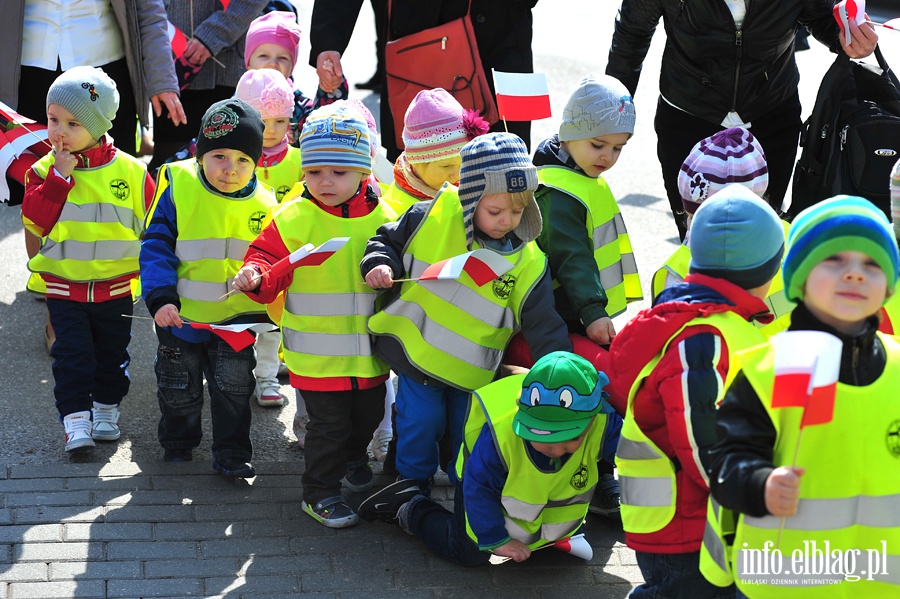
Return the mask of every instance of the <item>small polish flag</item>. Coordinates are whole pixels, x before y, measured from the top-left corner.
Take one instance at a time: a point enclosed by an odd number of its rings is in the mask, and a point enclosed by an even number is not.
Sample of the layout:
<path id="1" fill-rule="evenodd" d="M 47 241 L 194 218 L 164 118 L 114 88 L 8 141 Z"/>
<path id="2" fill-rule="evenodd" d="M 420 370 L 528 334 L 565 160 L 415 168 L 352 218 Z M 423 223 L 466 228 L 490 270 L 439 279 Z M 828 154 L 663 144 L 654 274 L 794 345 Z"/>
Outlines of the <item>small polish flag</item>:
<path id="1" fill-rule="evenodd" d="M 844 40 L 846 45 L 850 45 L 852 40 L 849 28 L 849 21 L 854 19 L 857 25 L 862 25 L 865 21 L 865 0 L 843 0 L 833 7 L 833 14 L 841 30 L 844 34 Z"/>
<path id="2" fill-rule="evenodd" d="M 878 330 L 882 332 L 890 335 L 894 335 L 894 327 L 889 315 L 886 309 L 883 306 L 881 309 L 881 321 Z"/>
<path id="3" fill-rule="evenodd" d="M 419 281 L 458 279 L 465 271 L 479 287 L 501 276 L 513 268 L 513 264 L 492 250 L 481 248 L 445 260 L 439 261 L 427 267 L 418 278 Z"/>
<path id="4" fill-rule="evenodd" d="M 48 132 L 45 126 L 38 124 L 32 124 L 28 127 L 18 126 L 6 131 L 0 128 L 0 201 L 8 202 L 10 198 L 10 193 L 6 178 L 7 174 L 24 185 L 24 173 L 41 156 L 47 153 L 49 146 L 47 141 Z"/>
<path id="5" fill-rule="evenodd" d="M 495 86 L 498 111 L 502 120 L 509 121 L 532 121 L 551 117 L 550 98 L 545 75 L 541 73 L 509 73 L 492 70 Z"/>
<path id="6" fill-rule="evenodd" d="M 824 424 L 830 422 L 833 417 L 843 344 L 838 338 L 827 333 L 819 333 L 829 338 L 816 341 L 815 350 L 817 357 L 812 377 L 810 394 L 801 420 L 800 429 L 812 425 Z"/>
<path id="7" fill-rule="evenodd" d="M 828 333 L 817 331 L 788 331 L 777 335 L 772 339 L 775 346 L 774 382 L 771 408 L 804 407 L 801 428 L 811 424 L 821 424 L 831 420 L 841 357 L 842 343 L 838 338 Z"/>
<path id="8" fill-rule="evenodd" d="M 591 560 L 593 556 L 593 550 L 591 546 L 587 541 L 583 533 L 579 533 L 571 537 L 557 541 L 551 545 L 555 548 L 568 553 L 576 557 L 579 557 L 587 561 Z"/>
<path id="9" fill-rule="evenodd" d="M 229 325 L 220 325 L 192 322 L 183 323 L 195 329 L 202 330 L 207 330 L 218 336 L 230 346 L 235 352 L 239 352 L 253 344 L 257 337 L 250 332 L 253 331 L 259 334 L 272 331 L 277 330 L 276 326 L 270 323 L 253 323 Z"/>
<path id="10" fill-rule="evenodd" d="M 321 264 L 346 245 L 350 237 L 335 237 L 315 248 L 310 242 L 274 264 L 268 272 L 274 277 L 281 277 L 301 266 L 317 266 Z"/>
<path id="11" fill-rule="evenodd" d="M 175 58 L 180 58 L 185 52 L 188 41 L 184 33 L 168 20 L 167 23 L 167 28 L 168 38 Z"/>

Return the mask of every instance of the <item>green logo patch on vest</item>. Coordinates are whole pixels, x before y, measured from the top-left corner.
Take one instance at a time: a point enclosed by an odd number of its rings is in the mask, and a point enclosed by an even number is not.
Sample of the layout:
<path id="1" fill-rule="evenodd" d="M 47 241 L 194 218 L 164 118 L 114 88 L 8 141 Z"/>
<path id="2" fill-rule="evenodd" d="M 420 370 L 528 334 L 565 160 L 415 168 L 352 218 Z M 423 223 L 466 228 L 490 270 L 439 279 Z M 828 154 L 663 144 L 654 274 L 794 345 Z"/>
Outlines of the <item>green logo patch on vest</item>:
<path id="1" fill-rule="evenodd" d="M 510 295 L 514 288 L 516 283 L 516 277 L 510 274 L 506 274 L 494 280 L 492 285 L 493 292 L 495 296 L 501 299 L 507 299 Z"/>
<path id="2" fill-rule="evenodd" d="M 887 446 L 890 453 L 896 458 L 900 458 L 900 420 L 894 420 L 888 428 L 886 439 Z"/>
<path id="3" fill-rule="evenodd" d="M 275 191 L 276 200 L 280 203 L 284 197 L 292 188 L 288 186 L 279 186 Z"/>
<path id="4" fill-rule="evenodd" d="M 121 179 L 114 179 L 110 182 L 109 187 L 110 191 L 115 198 L 119 200 L 126 200 L 130 195 L 130 188 L 127 182 Z"/>
<path id="5" fill-rule="evenodd" d="M 266 216 L 266 211 L 255 211 L 250 217 L 248 221 L 248 229 L 252 232 L 257 235 L 261 232 L 262 228 L 262 224 Z"/>
<path id="6" fill-rule="evenodd" d="M 580 491 L 586 488 L 589 477 L 589 474 L 587 469 L 583 464 L 571 478 L 570 483 L 573 488 Z"/>

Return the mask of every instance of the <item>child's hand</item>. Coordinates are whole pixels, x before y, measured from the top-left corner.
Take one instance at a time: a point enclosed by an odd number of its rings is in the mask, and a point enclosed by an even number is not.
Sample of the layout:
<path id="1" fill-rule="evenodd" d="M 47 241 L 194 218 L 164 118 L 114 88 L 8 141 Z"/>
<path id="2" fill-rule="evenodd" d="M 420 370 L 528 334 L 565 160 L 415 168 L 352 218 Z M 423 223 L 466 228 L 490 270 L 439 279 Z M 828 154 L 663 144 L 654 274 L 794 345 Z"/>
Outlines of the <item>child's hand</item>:
<path id="1" fill-rule="evenodd" d="M 261 274 L 253 266 L 243 266 L 238 272 L 232 283 L 232 288 L 239 291 L 251 291 L 256 289 L 260 286 L 261 278 Z"/>
<path id="2" fill-rule="evenodd" d="M 393 284 L 393 273 L 391 268 L 386 265 L 379 265 L 370 270 L 366 275 L 365 280 L 368 285 L 374 289 L 390 288 Z"/>
<path id="3" fill-rule="evenodd" d="M 174 326 L 178 328 L 182 327 L 183 322 L 175 305 L 171 304 L 165 304 L 155 313 L 154 320 L 157 326 L 164 327 Z"/>
<path id="4" fill-rule="evenodd" d="M 513 539 L 503 545 L 493 550 L 493 553 L 500 556 L 509 558 L 516 562 L 522 562 L 529 558 L 531 554 L 531 550 L 524 544 L 516 539 Z"/>
<path id="5" fill-rule="evenodd" d="M 54 158 L 54 166 L 59 175 L 67 179 L 72 173 L 77 165 L 77 158 L 70 152 L 54 144 L 55 157 Z"/>
<path id="6" fill-rule="evenodd" d="M 587 337 L 599 345 L 604 346 L 609 345 L 616 335 L 614 325 L 609 317 L 604 317 L 592 322 L 586 329 Z"/>
<path id="7" fill-rule="evenodd" d="M 790 517 L 796 513 L 799 497 L 800 477 L 805 473 L 805 469 L 782 466 L 772 471 L 766 480 L 764 493 L 766 508 L 773 516 L 782 517 Z"/>

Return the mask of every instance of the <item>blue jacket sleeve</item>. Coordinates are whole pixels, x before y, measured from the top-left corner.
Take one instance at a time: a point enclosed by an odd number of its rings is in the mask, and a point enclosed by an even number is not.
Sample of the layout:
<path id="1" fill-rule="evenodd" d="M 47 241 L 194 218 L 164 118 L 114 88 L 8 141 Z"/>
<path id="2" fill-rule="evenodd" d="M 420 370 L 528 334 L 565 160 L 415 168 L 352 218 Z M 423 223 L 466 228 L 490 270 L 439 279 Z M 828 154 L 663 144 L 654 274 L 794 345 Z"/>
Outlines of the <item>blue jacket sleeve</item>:
<path id="1" fill-rule="evenodd" d="M 601 448 L 601 458 L 609 464 L 615 464 L 615 457 L 621 431 L 623 420 L 621 416 L 614 411 L 607 414 L 607 422 L 606 433 L 603 440 L 603 444 Z"/>
<path id="2" fill-rule="evenodd" d="M 462 482 L 465 509 L 470 525 L 478 540 L 478 547 L 483 550 L 491 550 L 509 541 L 510 537 L 506 531 L 503 511 L 501 505 L 501 493 L 507 477 L 507 473 L 497 452 L 489 429 L 486 424 L 482 429 L 470 455 L 466 463 Z"/>
<path id="3" fill-rule="evenodd" d="M 155 204 L 147 214 L 144 238 L 141 245 L 139 260 L 143 295 L 150 314 L 154 315 L 161 306 L 171 303 L 180 309 L 180 302 L 177 290 L 177 271 L 179 260 L 175 253 L 175 245 L 178 234 L 177 213 L 171 194 L 171 186 L 163 190 Z"/>
<path id="4" fill-rule="evenodd" d="M 565 323 L 555 309 L 552 282 L 549 269 L 545 269 L 545 272 L 526 299 L 522 309 L 521 327 L 523 335 L 531 351 L 533 357 L 536 361 L 545 355 L 555 351 L 562 351 L 573 352 L 573 347 L 568 335 L 568 331 Z"/>

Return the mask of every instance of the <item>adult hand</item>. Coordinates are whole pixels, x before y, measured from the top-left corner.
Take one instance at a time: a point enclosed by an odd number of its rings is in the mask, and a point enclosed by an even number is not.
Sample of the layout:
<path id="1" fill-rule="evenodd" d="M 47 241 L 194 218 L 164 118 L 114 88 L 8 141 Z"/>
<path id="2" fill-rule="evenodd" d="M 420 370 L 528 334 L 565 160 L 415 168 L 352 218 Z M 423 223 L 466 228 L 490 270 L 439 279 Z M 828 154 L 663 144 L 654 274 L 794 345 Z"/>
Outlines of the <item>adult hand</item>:
<path id="1" fill-rule="evenodd" d="M 191 38 L 187 44 L 183 56 L 189 63 L 195 66 L 202 66 L 211 56 L 211 52 L 202 42 L 195 38 Z"/>
<path id="2" fill-rule="evenodd" d="M 493 553 L 500 556 L 509 558 L 516 562 L 522 562 L 529 558 L 531 554 L 531 550 L 521 542 L 515 539 L 513 539 L 508 542 L 493 550 Z"/>
<path id="3" fill-rule="evenodd" d="M 799 500 L 800 477 L 805 473 L 805 469 L 782 466 L 774 469 L 766 479 L 764 494 L 766 508 L 773 516 L 782 517 L 789 517 L 795 515 Z"/>
<path id="4" fill-rule="evenodd" d="M 614 325 L 609 317 L 604 317 L 592 322 L 586 329 L 586 334 L 589 339 L 595 343 L 602 346 L 609 345 L 616 335 Z"/>
<path id="5" fill-rule="evenodd" d="M 386 265 L 378 265 L 370 270 L 365 277 L 365 281 L 371 288 L 375 289 L 390 288 L 393 284 L 393 273 L 391 268 Z"/>
<path id="6" fill-rule="evenodd" d="M 164 327 L 174 326 L 178 328 L 182 327 L 183 322 L 175 305 L 171 304 L 165 304 L 157 311 L 154 317 L 154 320 L 157 326 Z"/>
<path id="7" fill-rule="evenodd" d="M 164 103 L 169 117 L 175 126 L 182 124 L 187 124 L 186 116 L 178 94 L 174 92 L 169 91 L 151 96 L 151 101 L 156 118 L 162 117 L 162 108 Z"/>
<path id="8" fill-rule="evenodd" d="M 319 87 L 326 92 L 331 93 L 341 85 L 343 78 L 343 73 L 340 59 L 341 53 L 334 51 L 321 52 L 317 57 L 316 64 L 316 71 L 319 78 Z"/>
<path id="9" fill-rule="evenodd" d="M 865 22 L 861 25 L 857 25 L 854 19 L 849 19 L 848 27 L 851 35 L 851 44 L 847 45 L 842 31 L 839 36 L 841 45 L 845 53 L 851 58 L 859 59 L 871 55 L 874 51 L 878 40 L 878 36 L 874 28 L 871 24 Z M 865 14 L 866 21 L 870 20 L 867 14 Z"/>

